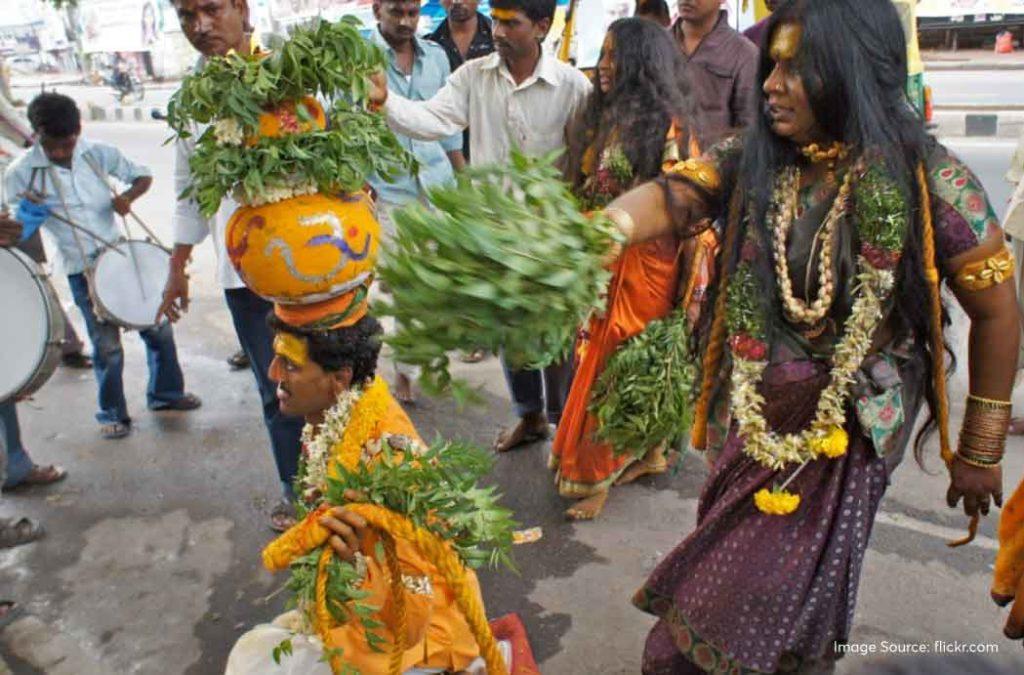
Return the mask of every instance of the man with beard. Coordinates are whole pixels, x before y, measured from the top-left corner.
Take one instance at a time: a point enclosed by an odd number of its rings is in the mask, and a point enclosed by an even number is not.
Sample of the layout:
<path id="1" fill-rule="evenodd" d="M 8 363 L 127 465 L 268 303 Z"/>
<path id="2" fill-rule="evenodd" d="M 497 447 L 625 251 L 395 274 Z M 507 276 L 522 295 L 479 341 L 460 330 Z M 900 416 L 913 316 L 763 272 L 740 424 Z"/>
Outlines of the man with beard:
<path id="1" fill-rule="evenodd" d="M 217 272 L 240 344 L 248 357 L 261 396 L 264 420 L 267 427 L 283 493 L 282 499 L 271 512 L 271 528 L 282 532 L 294 522 L 291 504 L 291 484 L 297 471 L 302 419 L 283 415 L 279 410 L 275 386 L 267 374 L 273 355 L 272 345 L 273 337 L 266 320 L 273 306 L 247 288 L 231 265 L 224 243 L 225 226 L 237 205 L 226 199 L 213 219 L 203 217 L 194 199 L 178 201 L 172 221 L 176 241 L 160 313 L 173 321 L 179 320 L 188 307 L 189 289 L 186 268 L 194 246 L 212 234 L 217 260 Z M 206 58 L 226 55 L 231 50 L 244 53 L 251 49 L 251 30 L 246 0 L 173 0 L 182 29 L 192 45 Z M 175 162 L 175 190 L 178 195 L 191 183 L 189 159 L 194 151 L 197 134 L 187 141 L 177 141 Z"/>
<path id="2" fill-rule="evenodd" d="M 428 101 L 414 101 L 388 90 L 383 72 L 376 77 L 370 101 L 384 107 L 390 127 L 398 133 L 422 140 L 437 140 L 472 127 L 471 152 L 474 164 L 507 163 L 513 149 L 532 155 L 544 155 L 565 146 L 567 125 L 590 92 L 591 84 L 581 72 L 543 52 L 541 44 L 551 25 L 555 9 L 555 0 L 497 0 L 492 3 L 493 32 L 497 53 L 467 63 L 452 75 L 448 83 Z M 568 363 L 550 365 L 542 371 L 504 368 L 519 422 L 515 427 L 500 434 L 493 447 L 500 452 L 550 436 L 549 422 L 558 424 L 569 380 Z"/>

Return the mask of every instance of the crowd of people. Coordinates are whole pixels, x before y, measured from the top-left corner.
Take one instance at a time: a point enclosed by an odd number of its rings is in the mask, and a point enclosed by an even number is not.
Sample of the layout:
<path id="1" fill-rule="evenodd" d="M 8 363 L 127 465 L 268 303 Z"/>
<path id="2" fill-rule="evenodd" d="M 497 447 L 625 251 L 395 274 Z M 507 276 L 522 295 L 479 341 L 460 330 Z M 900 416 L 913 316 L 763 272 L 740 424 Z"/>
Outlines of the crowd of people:
<path id="1" fill-rule="evenodd" d="M 467 166 L 508 163 L 514 150 L 540 156 L 561 149 L 565 181 L 585 211 L 604 212 L 626 240 L 613 259 L 605 311 L 582 326 L 571 358 L 536 371 L 503 367 L 517 423 L 499 434 L 492 449 L 501 453 L 549 437 L 558 493 L 573 500 L 565 516 L 578 521 L 600 517 L 612 487 L 669 470 L 671 449 L 661 445 L 620 452 L 596 440 L 591 391 L 611 356 L 653 321 L 681 310 L 702 366 L 691 443 L 711 468 L 699 501 L 697 527 L 659 564 L 632 602 L 658 619 L 643 653 L 643 672 L 830 672 L 851 632 L 861 569 L 879 504 L 908 446 L 919 461 L 933 433 L 951 472 L 947 503 L 978 519 L 1003 500 L 1001 462 L 1008 433 L 1024 426 L 1010 419 L 1010 401 L 1021 344 L 1014 266 L 999 219 L 972 171 L 927 132 L 907 97 L 907 41 L 889 0 L 792 0 L 768 3 L 774 13 L 743 35 L 732 29 L 719 0 L 680 0 L 674 23 L 663 0 L 637 2 L 637 16 L 610 25 L 592 77 L 541 47 L 554 19 L 555 0 L 492 0 L 489 18 L 470 0 L 444 0 L 448 16 L 431 36 L 418 37 L 420 0 L 375 0 L 371 41 L 382 49 L 388 67 L 373 78 L 369 98 L 419 168 L 401 177 L 369 177 L 382 242 L 395 236 L 393 210 L 421 201 Z M 309 448 L 339 400 L 354 400 L 341 425 L 357 428 L 360 415 L 380 415 L 360 447 L 387 439 L 410 453 L 421 441 L 401 406 L 416 405 L 415 368 L 394 362 L 392 398 L 376 374 L 381 328 L 355 289 L 313 317 L 267 299 L 230 249 L 227 230 L 238 204 L 226 198 L 212 218 L 192 199 L 180 199 L 173 214 L 174 245 L 158 323 L 139 333 L 147 349 L 149 409 L 193 411 L 201 401 L 186 390 L 171 325 L 186 318 L 192 248 L 211 238 L 227 309 L 257 385 L 282 492 L 269 524 L 278 533 L 313 526 L 296 518 L 296 487 L 308 479 Z M 98 315 L 89 289 L 89 264 L 152 183 L 150 171 L 113 147 L 86 138 L 73 100 L 46 92 L 28 105 L 28 127 L 9 124 L 20 151 L 5 173 L 6 195 L 48 208 L 38 226 L 49 234 L 93 346 L 90 361 L 69 327 L 63 362 L 96 373 L 101 436 L 116 440 L 132 430 L 122 382 L 121 328 Z M 437 566 L 401 545 L 397 555 L 412 581 L 404 603 L 433 602 L 407 629 L 402 672 L 478 670 L 487 659 Z M 205 60 L 254 50 L 246 0 L 172 0 L 185 35 Z M 943 281 L 971 321 L 969 353 L 970 391 L 958 443 L 949 438 Z M 65 469 L 32 463 L 19 437 L 15 400 L 0 405 L 6 488 L 59 482 Z M 368 520 L 353 509 L 319 512 L 320 535 L 342 560 L 356 561 L 375 543 Z M 341 627 L 324 636 L 366 672 L 383 672 L 388 661 Z M 40 240 L 18 213 L 0 215 L 0 242 L 45 260 Z M 295 618 L 281 617 L 240 640 L 232 672 L 258 672 L 242 643 L 265 645 L 289 633 Z M 0 547 L 23 545 L 44 535 L 41 524 L 23 518 L 0 521 Z M 174 194 L 190 187 L 196 139 L 177 140 Z M 366 592 L 387 596 L 386 572 L 370 563 Z M 1024 617 L 1015 610 L 1004 632 L 1024 638 Z M 1007 231 L 1021 230 L 1019 197 Z M 911 433 L 920 414 L 928 416 L 917 436 Z M 110 178 L 127 187 L 111 196 Z"/>

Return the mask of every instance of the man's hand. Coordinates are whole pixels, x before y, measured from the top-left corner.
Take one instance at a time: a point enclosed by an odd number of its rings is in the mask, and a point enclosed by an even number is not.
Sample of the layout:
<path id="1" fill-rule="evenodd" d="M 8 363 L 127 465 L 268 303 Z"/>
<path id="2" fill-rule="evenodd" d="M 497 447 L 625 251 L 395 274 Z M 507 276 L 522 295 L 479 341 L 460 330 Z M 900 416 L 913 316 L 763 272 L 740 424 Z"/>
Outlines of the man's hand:
<path id="1" fill-rule="evenodd" d="M 172 262 L 163 294 L 163 299 L 155 318 L 158 323 L 163 315 L 173 323 L 178 321 L 187 310 L 189 303 L 189 278 L 183 266 L 177 266 Z"/>
<path id="2" fill-rule="evenodd" d="M 386 75 L 384 71 L 379 71 L 370 76 L 371 87 L 368 93 L 368 99 L 371 105 L 377 107 L 381 107 L 386 103 L 388 95 L 387 80 Z"/>
<path id="3" fill-rule="evenodd" d="M 121 194 L 114 197 L 112 201 L 113 210 L 120 216 L 127 216 L 131 211 L 132 199 L 124 194 Z"/>
<path id="4" fill-rule="evenodd" d="M 366 520 L 357 514 L 343 507 L 335 507 L 320 518 L 319 523 L 331 532 L 328 542 L 339 558 L 345 561 L 352 562 L 355 558 L 356 553 L 360 552 L 361 542 L 369 526 Z M 349 498 L 351 490 L 344 495 Z M 350 501 L 358 501 L 351 498 Z"/>
<path id="5" fill-rule="evenodd" d="M 5 210 L 0 213 L 0 247 L 10 247 L 16 245 L 21 239 L 23 229 L 22 223 L 11 217 L 10 213 Z"/>
<path id="6" fill-rule="evenodd" d="M 947 495 L 947 503 L 950 508 L 955 508 L 962 497 L 964 512 L 969 516 L 988 515 L 992 501 L 1001 508 L 1003 503 L 1001 466 L 982 468 L 969 465 L 954 456 L 951 472 L 951 482 Z"/>

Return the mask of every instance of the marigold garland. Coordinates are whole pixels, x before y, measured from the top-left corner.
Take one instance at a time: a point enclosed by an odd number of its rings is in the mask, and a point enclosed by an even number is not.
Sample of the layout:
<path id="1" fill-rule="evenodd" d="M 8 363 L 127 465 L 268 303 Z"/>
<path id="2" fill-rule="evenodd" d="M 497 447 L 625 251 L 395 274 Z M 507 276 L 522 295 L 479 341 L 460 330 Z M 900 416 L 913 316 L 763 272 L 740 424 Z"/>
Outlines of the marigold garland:
<path id="1" fill-rule="evenodd" d="M 780 490 L 763 488 L 754 495 L 755 504 L 759 510 L 769 515 L 787 515 L 794 512 L 798 508 L 801 499 L 799 495 Z"/>

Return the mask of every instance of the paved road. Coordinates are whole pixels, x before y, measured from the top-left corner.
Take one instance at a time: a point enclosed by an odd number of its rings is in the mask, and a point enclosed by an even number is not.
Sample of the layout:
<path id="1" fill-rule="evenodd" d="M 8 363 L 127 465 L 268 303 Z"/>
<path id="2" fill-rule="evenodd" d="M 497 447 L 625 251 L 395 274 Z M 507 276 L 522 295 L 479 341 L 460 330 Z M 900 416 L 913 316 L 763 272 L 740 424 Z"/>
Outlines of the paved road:
<path id="1" fill-rule="evenodd" d="M 926 72 L 926 81 L 933 88 L 934 104 L 944 106 L 973 105 L 1024 106 L 1024 71 L 1017 70 L 963 71 L 942 71 L 932 70 Z"/>
<path id="2" fill-rule="evenodd" d="M 39 461 L 62 463 L 72 471 L 66 483 L 52 489 L 3 497 L 0 514 L 22 513 L 45 520 L 51 535 L 39 544 L 0 552 L 0 590 L 27 603 L 33 616 L 0 633 L 0 652 L 15 672 L 196 674 L 219 673 L 232 642 L 248 626 L 276 615 L 283 598 L 273 594 L 282 583 L 258 567 L 258 551 L 269 535 L 264 525 L 276 483 L 249 373 L 230 373 L 222 360 L 236 348 L 228 316 L 214 283 L 210 246 L 199 247 L 193 275 L 195 299 L 190 313 L 176 331 L 189 386 L 206 400 L 203 409 L 191 414 L 154 414 L 143 411 L 144 355 L 135 336 L 126 336 L 126 384 L 137 429 L 128 440 L 113 443 L 96 440 L 92 417 L 95 389 L 91 374 L 61 370 L 31 403 L 19 406 L 27 445 Z M 524 619 L 543 672 L 549 675 L 637 673 L 644 636 L 652 621 L 629 606 L 628 599 L 656 562 L 692 529 L 704 467 L 689 456 L 679 474 L 646 481 L 614 492 L 601 521 L 575 525 L 562 521 L 563 501 L 554 494 L 545 462 L 547 446 L 540 444 L 498 458 L 492 477 L 524 526 L 542 526 L 542 541 L 516 550 L 520 574 L 485 571 L 481 576 L 490 615 L 516 611 Z M 987 591 L 995 544 L 992 520 L 985 522 L 976 545 L 951 553 L 943 542 L 959 533 L 964 519 L 942 506 L 945 482 L 940 474 L 928 475 L 908 459 L 896 474 L 871 539 L 860 596 L 853 641 L 930 644 L 936 639 L 991 643 L 1007 658 L 1021 649 L 1000 637 L 1001 612 L 990 603 Z M 422 432 L 487 443 L 510 415 L 499 367 L 494 359 L 459 369 L 484 391 L 485 404 L 459 412 L 447 401 L 424 400 L 410 412 Z M 153 165 L 157 182 L 153 192 L 139 203 L 140 214 L 169 239 L 171 151 L 160 145 L 166 130 L 157 124 L 122 126 L 93 124 L 89 135 L 120 144 L 128 153 Z M 954 425 L 958 425 L 965 391 L 963 367 L 952 385 Z M 1024 453 L 1010 447 L 1007 476 L 1024 475 Z M 852 655 L 840 665 L 840 673 L 854 672 L 868 662 Z M 952 337 L 963 352 L 964 321 L 959 315 Z M 997 176 L 998 150 L 991 157 L 981 174 Z M 927 464 L 935 473 L 940 466 L 932 446 Z M 962 146 L 969 159 L 976 148 Z"/>

